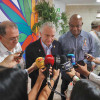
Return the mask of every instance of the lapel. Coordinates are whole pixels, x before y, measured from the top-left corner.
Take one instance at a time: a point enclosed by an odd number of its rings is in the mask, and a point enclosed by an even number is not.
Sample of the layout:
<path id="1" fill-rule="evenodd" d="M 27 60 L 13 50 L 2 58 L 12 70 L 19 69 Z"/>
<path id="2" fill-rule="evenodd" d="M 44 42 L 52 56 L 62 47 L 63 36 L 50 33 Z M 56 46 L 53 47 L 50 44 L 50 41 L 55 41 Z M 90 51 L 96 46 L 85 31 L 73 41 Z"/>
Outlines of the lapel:
<path id="1" fill-rule="evenodd" d="M 53 56 L 54 55 L 55 55 L 57 50 L 55 49 L 57 49 L 54 41 L 52 44 L 52 46 L 53 46 L 51 50 Z"/>
<path id="2" fill-rule="evenodd" d="M 38 50 L 37 48 L 39 55 L 40 55 L 44 57 L 45 56 L 45 52 L 41 44 L 41 38 L 36 42 L 38 42 L 37 44 Z"/>

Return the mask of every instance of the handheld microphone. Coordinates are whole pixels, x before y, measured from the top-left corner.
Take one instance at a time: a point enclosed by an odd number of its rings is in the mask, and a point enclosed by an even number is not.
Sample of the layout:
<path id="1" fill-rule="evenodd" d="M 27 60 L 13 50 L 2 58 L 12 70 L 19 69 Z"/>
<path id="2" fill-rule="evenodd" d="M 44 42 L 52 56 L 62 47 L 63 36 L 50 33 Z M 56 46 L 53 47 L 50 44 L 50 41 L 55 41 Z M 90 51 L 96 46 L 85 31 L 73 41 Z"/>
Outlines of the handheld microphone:
<path id="1" fill-rule="evenodd" d="M 39 68 L 39 69 L 44 68 L 45 68 L 44 59 L 43 57 L 38 57 L 35 61 L 31 66 L 32 67 L 30 67 L 27 69 L 26 69 L 28 73 L 29 74 L 35 70 Z"/>
<path id="2" fill-rule="evenodd" d="M 38 57 L 35 61 L 38 68 L 40 69 L 45 68 L 44 58 L 42 57 Z"/>
<path id="3" fill-rule="evenodd" d="M 45 65 L 49 65 L 53 66 L 54 64 L 54 57 L 51 55 L 46 55 L 44 62 L 45 62 Z"/>
<path id="4" fill-rule="evenodd" d="M 45 66 L 47 67 L 46 72 L 47 70 L 47 82 L 50 83 L 50 76 L 49 72 L 50 66 L 53 66 L 54 64 L 54 57 L 51 55 L 46 55 L 44 62 L 45 62 Z"/>
<path id="5" fill-rule="evenodd" d="M 67 54 L 67 58 L 69 62 L 70 60 L 73 66 L 74 65 L 76 64 L 75 59 L 75 55 L 73 54 Z"/>
<path id="6" fill-rule="evenodd" d="M 70 71 L 71 68 L 73 68 L 73 66 L 71 62 L 72 61 L 68 61 L 66 56 L 65 55 L 61 55 L 60 58 L 61 58 L 61 62 L 62 70 L 65 71 Z"/>
<path id="7" fill-rule="evenodd" d="M 58 70 L 56 69 L 60 69 L 60 66 L 61 60 L 59 55 L 53 55 L 54 57 L 54 67 L 53 65 L 54 69 Z"/>

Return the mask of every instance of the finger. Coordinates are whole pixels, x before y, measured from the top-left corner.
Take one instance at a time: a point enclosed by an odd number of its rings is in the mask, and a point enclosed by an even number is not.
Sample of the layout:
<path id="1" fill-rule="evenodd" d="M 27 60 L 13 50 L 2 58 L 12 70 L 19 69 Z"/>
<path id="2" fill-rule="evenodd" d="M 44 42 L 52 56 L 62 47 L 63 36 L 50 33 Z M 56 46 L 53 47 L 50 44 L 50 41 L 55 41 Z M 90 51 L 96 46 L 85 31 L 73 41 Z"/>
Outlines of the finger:
<path id="1" fill-rule="evenodd" d="M 52 72 L 52 69 L 49 69 L 49 72 Z"/>
<path id="2" fill-rule="evenodd" d="M 81 67 L 81 65 L 79 64 L 76 65 L 79 67 Z M 76 69 L 77 69 L 77 68 L 76 67 Z"/>

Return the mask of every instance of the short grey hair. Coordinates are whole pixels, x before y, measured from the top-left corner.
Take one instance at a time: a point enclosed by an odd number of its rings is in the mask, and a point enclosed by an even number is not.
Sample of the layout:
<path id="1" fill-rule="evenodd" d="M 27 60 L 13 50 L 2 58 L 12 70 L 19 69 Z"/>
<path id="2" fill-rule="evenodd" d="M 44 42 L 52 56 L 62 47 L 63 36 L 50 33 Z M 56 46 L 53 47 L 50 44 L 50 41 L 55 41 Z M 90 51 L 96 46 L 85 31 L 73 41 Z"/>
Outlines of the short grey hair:
<path id="1" fill-rule="evenodd" d="M 2 36 L 6 35 L 6 28 L 9 27 L 18 29 L 17 25 L 13 22 L 9 21 L 4 21 L 0 23 L 0 35 Z"/>
<path id="2" fill-rule="evenodd" d="M 39 32 L 43 33 L 41 32 L 43 32 L 43 28 L 46 26 L 47 26 L 51 28 L 55 28 L 56 31 L 55 24 L 52 22 L 47 22 L 43 23 L 40 27 Z"/>

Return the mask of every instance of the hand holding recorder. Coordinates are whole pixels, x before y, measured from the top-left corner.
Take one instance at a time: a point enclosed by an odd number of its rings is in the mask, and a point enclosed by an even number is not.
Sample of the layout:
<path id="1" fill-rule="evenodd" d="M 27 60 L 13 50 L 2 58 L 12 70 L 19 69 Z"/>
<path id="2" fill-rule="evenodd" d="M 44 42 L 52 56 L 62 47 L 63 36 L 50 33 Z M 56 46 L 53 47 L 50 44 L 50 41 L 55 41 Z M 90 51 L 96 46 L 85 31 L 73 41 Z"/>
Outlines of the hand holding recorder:
<path id="1" fill-rule="evenodd" d="M 19 57 L 21 52 L 17 52 L 19 53 L 12 54 L 6 57 L 0 64 L 0 65 L 10 68 L 14 67 L 14 66 L 20 62 L 21 58 L 22 57 Z"/>

